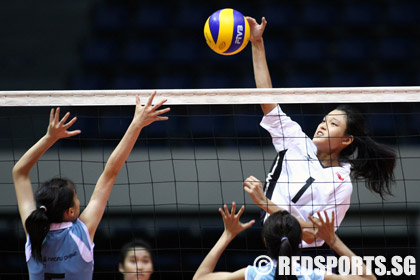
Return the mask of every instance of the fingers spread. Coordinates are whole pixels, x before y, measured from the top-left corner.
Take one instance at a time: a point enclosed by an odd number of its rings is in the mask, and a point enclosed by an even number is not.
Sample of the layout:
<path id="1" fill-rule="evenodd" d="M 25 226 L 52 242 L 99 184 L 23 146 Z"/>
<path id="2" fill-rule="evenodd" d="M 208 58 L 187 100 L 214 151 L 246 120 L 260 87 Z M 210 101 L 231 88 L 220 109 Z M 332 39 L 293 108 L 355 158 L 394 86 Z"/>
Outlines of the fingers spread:
<path id="1" fill-rule="evenodd" d="M 227 206 L 225 203 L 224 208 L 225 215 L 229 215 L 229 211 Z"/>
<path id="2" fill-rule="evenodd" d="M 245 209 L 245 208 L 243 205 L 235 216 L 236 218 L 240 218 L 243 213 Z"/>
<path id="3" fill-rule="evenodd" d="M 217 209 L 219 210 L 219 212 L 224 220 L 225 218 L 226 220 L 226 215 L 225 214 L 221 208 Z"/>
<path id="4" fill-rule="evenodd" d="M 60 121 L 59 124 L 61 127 L 67 120 L 70 115 L 70 114 L 68 111 Z"/>
<path id="5" fill-rule="evenodd" d="M 69 122 L 64 125 L 62 126 L 67 129 L 68 128 L 72 126 L 75 122 L 77 119 L 77 117 L 74 117 L 74 118 L 69 121 Z"/>
<path id="6" fill-rule="evenodd" d="M 326 210 L 323 211 L 325 216 L 326 222 L 326 223 L 330 223 L 329 217 Z"/>
<path id="7" fill-rule="evenodd" d="M 319 221 L 315 219 L 311 216 L 308 216 L 308 218 L 314 225 L 319 226 L 320 226 Z"/>
<path id="8" fill-rule="evenodd" d="M 165 99 L 161 100 L 158 104 L 157 103 L 154 107 L 155 110 L 162 106 L 163 104 L 167 102 L 167 99 Z"/>
<path id="9" fill-rule="evenodd" d="M 158 116 L 162 114 L 166 113 L 170 111 L 170 108 L 169 107 L 167 108 L 155 111 L 153 115 L 156 116 Z"/>
<path id="10" fill-rule="evenodd" d="M 56 123 L 58 123 L 59 119 L 60 109 L 60 107 L 57 107 L 56 112 L 55 110 L 54 121 Z"/>
<path id="11" fill-rule="evenodd" d="M 236 203 L 234 202 L 232 202 L 232 205 L 231 216 L 234 217 L 236 212 Z"/>
<path id="12" fill-rule="evenodd" d="M 70 131 L 67 133 L 69 137 L 77 135 L 81 133 L 81 130 L 73 130 L 75 131 Z"/>
<path id="13" fill-rule="evenodd" d="M 49 118 L 50 123 L 52 123 L 54 118 L 54 115 L 55 111 L 53 107 L 50 112 L 50 120 Z"/>
<path id="14" fill-rule="evenodd" d="M 168 117 L 158 117 L 157 116 L 156 121 L 165 121 L 169 119 Z"/>
<path id="15" fill-rule="evenodd" d="M 153 102 L 154 97 L 155 97 L 157 92 L 155 90 L 149 98 L 147 104 L 147 106 L 151 106 Z"/>
<path id="16" fill-rule="evenodd" d="M 252 226 L 255 222 L 255 220 L 252 220 L 248 222 L 243 224 L 244 228 L 247 229 L 251 227 L 252 227 Z"/>

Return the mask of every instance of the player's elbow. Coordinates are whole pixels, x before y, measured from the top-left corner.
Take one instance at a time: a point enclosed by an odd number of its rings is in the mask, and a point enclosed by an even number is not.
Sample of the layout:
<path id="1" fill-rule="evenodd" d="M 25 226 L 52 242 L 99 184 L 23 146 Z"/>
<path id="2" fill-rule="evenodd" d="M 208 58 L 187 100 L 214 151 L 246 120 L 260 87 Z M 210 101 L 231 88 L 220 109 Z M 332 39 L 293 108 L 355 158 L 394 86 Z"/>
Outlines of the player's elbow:
<path id="1" fill-rule="evenodd" d="M 200 280 L 203 278 L 199 276 L 202 276 L 198 273 L 195 273 L 194 277 L 193 275 L 193 280 Z"/>
<path id="2" fill-rule="evenodd" d="M 12 170 L 12 173 L 14 179 L 19 173 L 19 168 L 15 165 Z"/>
<path id="3" fill-rule="evenodd" d="M 28 175 L 27 172 L 25 172 L 23 168 L 19 165 L 19 163 L 15 165 L 12 170 L 12 174 L 13 178 L 15 181 L 18 180 L 18 179 Z"/>

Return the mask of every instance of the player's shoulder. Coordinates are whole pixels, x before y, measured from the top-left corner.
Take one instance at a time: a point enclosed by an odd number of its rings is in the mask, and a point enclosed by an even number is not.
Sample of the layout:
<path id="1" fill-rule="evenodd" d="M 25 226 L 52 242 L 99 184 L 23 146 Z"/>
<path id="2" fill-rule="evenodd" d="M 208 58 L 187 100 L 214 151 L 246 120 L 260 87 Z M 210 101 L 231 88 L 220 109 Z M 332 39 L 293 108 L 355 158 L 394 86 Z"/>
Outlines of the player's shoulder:
<path id="1" fill-rule="evenodd" d="M 83 240 L 86 239 L 90 245 L 92 243 L 90 239 L 90 237 L 89 232 L 87 227 L 83 222 L 82 220 L 78 219 L 73 223 L 72 229 L 71 227 L 71 232 L 77 236 L 82 237 Z"/>
<path id="2" fill-rule="evenodd" d="M 267 265 L 261 267 L 257 267 L 250 265 L 246 268 L 245 273 L 245 280 L 270 280 L 274 279 L 276 269 L 275 268 L 276 262 L 273 262 L 273 264 L 268 263 Z"/>

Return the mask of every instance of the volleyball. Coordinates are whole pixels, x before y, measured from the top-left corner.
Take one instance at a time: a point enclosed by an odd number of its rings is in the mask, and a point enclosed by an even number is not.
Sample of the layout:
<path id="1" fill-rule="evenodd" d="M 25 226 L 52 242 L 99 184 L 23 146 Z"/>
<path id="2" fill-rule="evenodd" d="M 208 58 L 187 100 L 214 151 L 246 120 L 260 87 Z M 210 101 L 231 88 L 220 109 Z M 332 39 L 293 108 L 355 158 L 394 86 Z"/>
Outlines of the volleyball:
<path id="1" fill-rule="evenodd" d="M 250 34 L 250 28 L 248 22 L 242 13 L 230 8 L 215 11 L 207 20 L 204 27 L 204 36 L 209 47 L 218 54 L 227 55 L 232 55 L 238 53 L 244 49 L 249 42 Z"/>

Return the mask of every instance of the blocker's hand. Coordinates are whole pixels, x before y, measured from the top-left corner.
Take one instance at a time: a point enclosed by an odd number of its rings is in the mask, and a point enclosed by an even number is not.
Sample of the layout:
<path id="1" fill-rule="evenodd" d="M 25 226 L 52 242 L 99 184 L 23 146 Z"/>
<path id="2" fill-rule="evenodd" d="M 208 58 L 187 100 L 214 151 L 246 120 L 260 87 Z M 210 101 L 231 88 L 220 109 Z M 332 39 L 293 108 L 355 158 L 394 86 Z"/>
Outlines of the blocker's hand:
<path id="1" fill-rule="evenodd" d="M 309 220 L 316 226 L 317 230 L 308 229 L 304 229 L 304 231 L 311 234 L 315 237 L 323 239 L 331 248 L 336 240 L 336 236 L 334 228 L 335 224 L 335 214 L 333 210 L 332 215 L 331 221 L 327 213 L 327 211 L 323 211 L 326 218 L 324 219 L 319 210 L 317 213 L 319 219 L 309 216 L 308 217 Z"/>
<path id="2" fill-rule="evenodd" d="M 157 104 L 153 106 L 153 100 L 157 93 L 158 92 L 154 91 L 148 100 L 147 104 L 144 106 L 141 105 L 139 96 L 136 96 L 136 107 L 134 116 L 133 121 L 137 123 L 142 127 L 148 126 L 150 124 L 156 121 L 161 121 L 168 120 L 168 117 L 161 115 L 170 111 L 169 107 L 164 109 L 158 110 L 168 99 L 164 99 Z"/>
<path id="3" fill-rule="evenodd" d="M 241 223 L 239 220 L 245 209 L 244 205 L 240 209 L 236 215 L 235 211 L 236 213 L 236 203 L 232 201 L 232 209 L 230 213 L 227 205 L 224 205 L 224 211 L 220 208 L 219 207 L 219 211 L 222 217 L 224 224 L 225 230 L 225 234 L 227 234 L 229 238 L 233 239 L 235 236 L 246 229 L 251 227 L 255 222 L 255 220 L 252 220 L 246 223 Z"/>
<path id="4" fill-rule="evenodd" d="M 69 118 L 70 114 L 68 111 L 61 120 L 59 120 L 60 110 L 59 106 L 56 110 L 52 109 L 51 109 L 50 113 L 49 124 L 47 132 L 47 136 L 48 136 L 57 141 L 58 139 L 71 137 L 81 133 L 81 131 L 79 130 L 69 131 L 66 129 L 68 129 L 76 122 L 77 118 L 78 117 L 75 117 L 68 122 L 66 123 L 67 119 Z"/>

